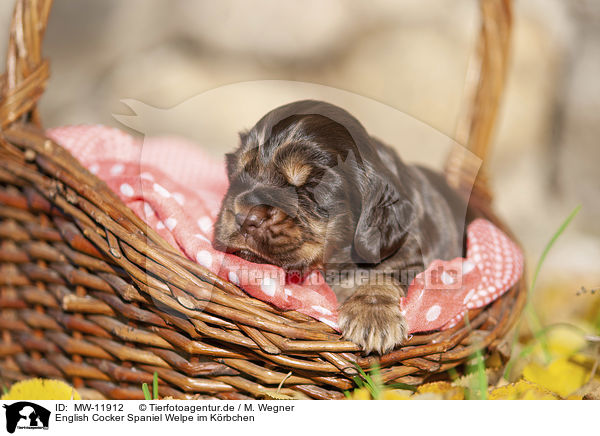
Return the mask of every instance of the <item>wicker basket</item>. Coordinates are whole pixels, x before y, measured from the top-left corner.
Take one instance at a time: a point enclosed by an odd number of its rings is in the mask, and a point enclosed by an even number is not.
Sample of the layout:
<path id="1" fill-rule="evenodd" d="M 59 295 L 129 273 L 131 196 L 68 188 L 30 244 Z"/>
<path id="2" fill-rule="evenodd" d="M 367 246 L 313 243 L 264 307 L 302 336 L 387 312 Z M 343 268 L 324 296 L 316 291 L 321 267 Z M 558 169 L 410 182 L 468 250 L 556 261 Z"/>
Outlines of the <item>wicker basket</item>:
<path id="1" fill-rule="evenodd" d="M 3 384 L 34 376 L 68 380 L 88 398 L 142 399 L 141 383 L 151 381 L 154 372 L 159 373 L 159 395 L 180 398 L 214 397 L 228 399 L 269 398 L 281 382 L 280 394 L 322 399 L 343 398 L 343 390 L 352 389 L 356 363 L 365 369 L 379 363 L 384 381 L 418 384 L 428 379 L 444 377 L 450 368 L 459 368 L 476 350 L 508 358 L 506 336 L 521 313 L 527 295 L 523 280 L 489 306 L 469 312 L 470 322 L 442 332 L 414 335 L 407 345 L 382 357 L 366 357 L 326 325 L 294 311 L 283 312 L 250 297 L 231 284 L 181 256 L 124 205 L 115 194 L 63 149 L 44 136 L 36 107 L 49 75 L 48 61 L 41 57 L 41 44 L 52 0 L 17 0 L 11 28 L 6 73 L 0 80 L 0 330 L 0 373 Z M 482 23 L 477 56 L 467 88 L 470 110 L 460 119 L 457 139 L 479 158 L 485 159 L 505 76 L 511 21 L 510 0 L 480 0 Z M 476 172 L 472 156 L 457 146 L 449 156 L 446 172 L 451 184 L 469 195 Z M 506 230 L 492 214 L 486 180 L 480 170 L 469 205 Z"/>

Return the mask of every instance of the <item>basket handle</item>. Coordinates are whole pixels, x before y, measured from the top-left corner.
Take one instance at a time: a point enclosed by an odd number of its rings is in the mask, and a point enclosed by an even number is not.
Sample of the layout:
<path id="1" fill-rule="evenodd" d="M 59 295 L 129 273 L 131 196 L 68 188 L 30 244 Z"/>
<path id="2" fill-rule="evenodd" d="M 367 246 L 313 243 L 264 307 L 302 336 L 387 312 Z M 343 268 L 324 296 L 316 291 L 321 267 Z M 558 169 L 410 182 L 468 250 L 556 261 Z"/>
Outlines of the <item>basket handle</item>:
<path id="1" fill-rule="evenodd" d="M 29 122 L 39 125 L 39 119 L 37 109 L 37 102 L 43 93 L 49 76 L 49 62 L 41 56 L 41 48 L 52 0 L 17 0 L 15 6 L 11 24 L 6 63 L 6 72 L 0 79 L 0 130 L 4 129 L 17 120 L 25 118 Z"/>
<path id="2" fill-rule="evenodd" d="M 479 0 L 482 21 L 475 62 L 466 83 L 467 109 L 459 116 L 456 138 L 457 143 L 465 145 L 470 154 L 461 146 L 455 144 L 448 156 L 445 168 L 446 177 L 450 184 L 466 194 L 473 193 L 489 202 L 491 198 L 485 167 L 479 168 L 480 159 L 485 163 L 489 150 L 489 145 L 505 80 L 512 19 L 511 6 L 512 0 Z M 17 0 L 10 29 L 10 34 L 5 73 L 0 79 L 0 131 L 19 119 L 39 125 L 37 102 L 43 93 L 49 76 L 49 62 L 41 56 L 41 48 L 52 0 Z M 473 154 L 479 159 L 474 159 Z"/>
<path id="3" fill-rule="evenodd" d="M 512 23 L 512 0 L 480 0 L 481 26 L 478 39 L 476 52 L 469 69 L 465 86 L 466 107 L 459 116 L 455 137 L 456 141 L 447 158 L 445 168 L 446 177 L 450 185 L 466 195 L 474 195 L 481 201 L 489 205 L 492 197 L 490 192 L 486 166 L 487 159 L 490 149 L 490 143 L 504 86 L 507 69 Z"/>

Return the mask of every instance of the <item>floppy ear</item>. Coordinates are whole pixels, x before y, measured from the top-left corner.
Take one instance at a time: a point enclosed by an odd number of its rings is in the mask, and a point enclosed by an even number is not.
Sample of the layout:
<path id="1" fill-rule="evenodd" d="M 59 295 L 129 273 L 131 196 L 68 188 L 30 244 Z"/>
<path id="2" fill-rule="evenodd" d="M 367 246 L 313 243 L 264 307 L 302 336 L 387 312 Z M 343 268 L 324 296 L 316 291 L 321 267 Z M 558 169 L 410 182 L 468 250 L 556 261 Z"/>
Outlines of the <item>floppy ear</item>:
<path id="1" fill-rule="evenodd" d="M 249 135 L 249 131 L 242 131 L 238 133 L 240 140 L 238 147 L 234 152 L 226 153 L 225 156 L 227 173 L 229 178 L 233 174 L 238 170 L 237 163 L 240 152 L 244 147 L 248 139 Z"/>
<path id="2" fill-rule="evenodd" d="M 361 213 L 356 228 L 354 239 L 354 250 L 363 263 L 374 264 L 379 263 L 400 249 L 403 244 L 416 217 L 416 212 L 408 194 L 399 191 L 396 180 L 386 180 L 386 175 L 369 171 L 365 189 L 362 195 L 362 202 Z"/>
<path id="3" fill-rule="evenodd" d="M 237 165 L 237 153 L 233 152 L 231 153 L 227 153 L 225 154 L 226 166 L 227 174 L 230 179 L 233 173 L 235 173 Z"/>

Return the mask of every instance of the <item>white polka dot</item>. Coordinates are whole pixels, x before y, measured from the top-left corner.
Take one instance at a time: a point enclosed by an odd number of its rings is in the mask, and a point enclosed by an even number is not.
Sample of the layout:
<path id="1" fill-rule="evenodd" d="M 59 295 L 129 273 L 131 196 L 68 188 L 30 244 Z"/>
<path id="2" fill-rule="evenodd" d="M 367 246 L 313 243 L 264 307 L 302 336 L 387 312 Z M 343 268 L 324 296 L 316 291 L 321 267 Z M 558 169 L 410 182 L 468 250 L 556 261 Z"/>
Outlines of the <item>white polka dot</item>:
<path id="1" fill-rule="evenodd" d="M 127 184 L 128 183 L 124 183 L 120 186 L 120 190 L 123 195 L 130 197 L 134 195 L 134 190 L 131 185 Z"/>
<path id="2" fill-rule="evenodd" d="M 195 234 L 194 236 L 197 238 L 209 243 L 211 242 L 207 237 L 201 234 Z"/>
<path id="3" fill-rule="evenodd" d="M 146 202 L 144 202 L 144 210 L 146 217 L 148 217 L 154 215 L 154 211 L 152 207 Z"/>
<path id="4" fill-rule="evenodd" d="M 154 181 L 154 178 L 152 174 L 148 172 L 142 172 L 140 176 L 141 178 L 150 181 Z"/>
<path id="5" fill-rule="evenodd" d="M 157 225 L 156 226 L 157 229 L 160 230 L 164 229 L 165 227 L 164 223 L 162 221 L 158 221 Z"/>
<path id="6" fill-rule="evenodd" d="M 290 296 L 292 295 L 292 291 L 290 289 L 286 288 L 285 287 L 284 292 L 286 296 Z"/>
<path id="7" fill-rule="evenodd" d="M 211 268 L 213 259 L 211 253 L 205 250 L 202 250 L 197 253 L 196 258 L 197 263 L 207 268 Z"/>
<path id="8" fill-rule="evenodd" d="M 170 197 L 170 192 L 160 185 L 156 183 L 154 183 L 153 186 L 153 190 L 157 193 L 163 197 L 167 198 Z"/>
<path id="9" fill-rule="evenodd" d="M 98 164 L 92 164 L 89 169 L 89 171 L 93 174 L 97 174 L 100 168 Z"/>
<path id="10" fill-rule="evenodd" d="M 277 289 L 277 283 L 274 279 L 267 277 L 265 277 L 262 281 L 261 288 L 264 293 L 270 296 L 274 296 Z"/>
<path id="11" fill-rule="evenodd" d="M 114 176 L 121 174 L 124 170 L 124 165 L 119 163 L 118 163 L 114 165 L 113 165 L 110 170 L 110 174 Z"/>
<path id="12" fill-rule="evenodd" d="M 445 270 L 441 275 L 441 279 L 444 284 L 446 285 L 450 285 L 454 283 L 455 281 Z"/>
<path id="13" fill-rule="evenodd" d="M 165 222 L 167 228 L 171 231 L 174 229 L 177 224 L 177 220 L 175 218 L 171 217 L 169 217 Z"/>
<path id="14" fill-rule="evenodd" d="M 496 292 L 496 288 L 494 286 L 490 286 L 489 288 L 488 286 L 488 290 L 491 294 L 492 293 Z"/>
<path id="15" fill-rule="evenodd" d="M 184 195 L 178 192 L 177 192 L 172 195 L 176 202 L 183 206 L 185 202 L 185 198 Z"/>
<path id="16" fill-rule="evenodd" d="M 236 272 L 232 271 L 231 270 L 228 274 L 229 281 L 237 285 L 241 284 L 240 283 L 239 278 Z"/>
<path id="17" fill-rule="evenodd" d="M 311 306 L 314 310 L 322 314 L 327 315 L 331 315 L 332 313 L 331 311 L 321 306 L 317 305 L 312 305 L 314 306 Z"/>
<path id="18" fill-rule="evenodd" d="M 211 229 L 212 225 L 212 222 L 210 218 L 206 216 L 199 219 L 198 219 L 197 223 L 201 230 L 205 231 L 203 232 L 207 232 Z"/>
<path id="19" fill-rule="evenodd" d="M 441 313 L 441 306 L 438 304 L 434 304 L 436 305 L 431 306 L 427 312 L 425 316 L 427 321 L 429 322 L 433 322 L 434 321 L 438 318 Z"/>
<path id="20" fill-rule="evenodd" d="M 462 272 L 463 274 L 467 274 L 475 268 L 475 264 L 472 262 L 468 260 L 465 260 L 462 264 Z"/>
<path id="21" fill-rule="evenodd" d="M 476 262 L 480 262 L 481 260 L 481 255 L 478 253 L 477 253 L 473 256 L 473 260 Z"/>

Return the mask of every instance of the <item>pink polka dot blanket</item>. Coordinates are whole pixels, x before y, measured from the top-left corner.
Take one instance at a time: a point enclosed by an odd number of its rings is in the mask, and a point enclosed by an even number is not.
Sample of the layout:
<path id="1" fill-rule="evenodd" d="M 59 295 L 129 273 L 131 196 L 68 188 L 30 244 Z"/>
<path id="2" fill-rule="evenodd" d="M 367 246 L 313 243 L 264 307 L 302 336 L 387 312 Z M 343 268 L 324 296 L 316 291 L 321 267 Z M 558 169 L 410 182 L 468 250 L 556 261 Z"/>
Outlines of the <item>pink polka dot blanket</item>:
<path id="1" fill-rule="evenodd" d="M 208 156 L 197 145 L 178 138 L 147 138 L 141 141 L 119 130 L 97 125 L 51 128 L 46 135 L 68 150 L 89 170 L 105 182 L 144 221 L 184 255 L 218 275 L 237 285 L 250 295 L 284 310 L 296 310 L 337 328 L 337 299 L 319 272 L 312 272 L 300 282 L 291 279 L 278 267 L 265 264 L 255 264 L 230 254 L 219 252 L 212 248 L 213 229 L 228 182 L 224 163 Z M 466 310 L 485 306 L 511 288 L 521 276 L 523 268 L 523 256 L 518 246 L 488 220 L 477 219 L 467 227 L 467 256 L 449 261 L 435 260 L 424 273 L 417 275 L 400 303 L 411 333 L 448 329 L 461 321 Z"/>

